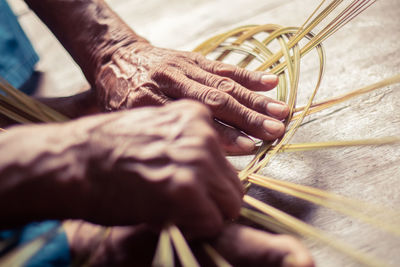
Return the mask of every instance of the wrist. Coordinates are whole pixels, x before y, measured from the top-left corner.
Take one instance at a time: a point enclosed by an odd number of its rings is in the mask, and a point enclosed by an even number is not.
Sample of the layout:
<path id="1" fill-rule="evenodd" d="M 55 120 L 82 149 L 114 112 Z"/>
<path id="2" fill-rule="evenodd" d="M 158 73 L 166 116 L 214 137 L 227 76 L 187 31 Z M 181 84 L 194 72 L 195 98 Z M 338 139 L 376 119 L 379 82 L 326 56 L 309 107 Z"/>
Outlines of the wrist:
<path id="1" fill-rule="evenodd" d="M 110 53 L 104 54 L 104 56 L 99 62 L 95 75 L 93 88 L 95 88 L 96 92 L 97 101 L 102 108 L 107 111 L 127 109 L 131 107 L 129 104 L 131 99 L 130 97 L 138 83 L 143 84 L 150 84 L 151 82 L 147 81 L 147 76 L 148 70 L 146 65 L 148 52 L 154 47 L 147 41 L 138 41 L 125 46 L 118 44 L 112 48 Z"/>
<path id="2" fill-rule="evenodd" d="M 92 62 L 89 64 L 94 67 L 93 69 L 94 71 L 89 79 L 89 81 L 95 89 L 96 86 L 96 81 L 103 67 L 112 61 L 112 57 L 119 51 L 127 47 L 134 49 L 138 47 L 151 45 L 146 39 L 136 35 L 124 24 L 123 25 L 123 33 L 117 33 L 108 35 L 104 40 L 104 38 L 92 49 L 92 53 L 90 57 Z"/>

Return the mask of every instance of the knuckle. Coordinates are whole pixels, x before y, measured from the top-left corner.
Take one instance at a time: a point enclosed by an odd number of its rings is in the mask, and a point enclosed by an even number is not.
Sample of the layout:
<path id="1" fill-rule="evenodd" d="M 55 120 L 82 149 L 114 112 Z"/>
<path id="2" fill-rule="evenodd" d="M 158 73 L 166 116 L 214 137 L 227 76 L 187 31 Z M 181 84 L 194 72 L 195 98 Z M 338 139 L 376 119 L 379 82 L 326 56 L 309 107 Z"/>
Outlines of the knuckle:
<path id="1" fill-rule="evenodd" d="M 153 75 L 153 77 L 158 77 L 162 78 L 164 77 L 167 72 L 168 74 L 168 72 L 170 68 L 169 64 L 167 64 L 164 62 L 159 62 L 159 63 L 155 65 L 151 71 L 151 72 Z"/>
<path id="2" fill-rule="evenodd" d="M 197 191 L 196 180 L 196 176 L 193 171 L 186 169 L 187 170 L 182 170 L 178 173 L 180 174 L 175 175 L 172 188 L 171 189 L 171 194 L 175 200 L 179 201 L 184 200 L 189 200 L 195 196 Z"/>
<path id="3" fill-rule="evenodd" d="M 234 72 L 234 76 L 239 77 L 243 80 L 249 80 L 251 78 L 252 74 L 251 72 L 243 68 L 235 68 Z"/>
<path id="4" fill-rule="evenodd" d="M 170 82 L 170 84 L 169 82 L 170 87 L 182 89 L 185 91 L 186 88 L 186 91 L 189 86 L 190 86 L 188 83 L 185 78 L 186 77 L 179 74 L 181 73 L 177 72 L 172 73 L 169 78 Z"/>
<path id="5" fill-rule="evenodd" d="M 163 61 L 163 65 L 168 66 L 174 68 L 180 68 L 182 63 L 183 61 L 184 63 L 183 56 L 181 55 L 175 55 L 168 57 Z"/>
<path id="6" fill-rule="evenodd" d="M 200 60 L 198 58 L 199 54 L 192 52 L 185 51 L 181 53 L 181 55 L 182 59 L 187 63 L 191 64 L 192 65 L 197 65 Z"/>
<path id="7" fill-rule="evenodd" d="M 221 78 L 215 85 L 216 88 L 226 93 L 231 94 L 234 90 L 236 86 L 235 82 L 232 80 L 228 78 Z"/>
<path id="8" fill-rule="evenodd" d="M 171 73 L 171 68 L 169 65 L 165 64 L 161 64 L 157 66 L 156 66 L 149 72 L 148 77 L 153 80 L 157 82 L 161 87 L 166 87 L 171 86 L 172 81 L 170 73 Z"/>
<path id="9" fill-rule="evenodd" d="M 242 119 L 242 123 L 245 125 L 260 126 L 261 126 L 262 123 L 260 118 L 258 114 L 255 112 L 249 109 L 245 108 L 243 108 L 242 113 L 240 117 Z"/>
<path id="10" fill-rule="evenodd" d="M 210 161 L 210 160 L 212 156 L 209 150 L 211 150 L 208 148 L 203 146 L 196 152 L 198 152 L 196 156 L 194 156 L 190 163 L 191 164 L 193 168 L 200 168 L 203 170 L 201 171 L 209 170 L 212 168 L 210 167 L 212 164 Z M 196 174 L 196 175 L 200 175 L 200 171 L 199 170 Z"/>
<path id="11" fill-rule="evenodd" d="M 258 110 L 265 112 L 267 107 L 268 102 L 265 96 L 263 96 L 257 93 L 251 92 L 250 95 L 250 103 Z"/>
<path id="12" fill-rule="evenodd" d="M 195 52 L 190 52 L 190 55 L 189 55 L 197 65 L 198 63 L 199 65 L 205 61 L 206 61 L 206 59 L 201 53 Z"/>
<path id="13" fill-rule="evenodd" d="M 220 75 L 228 75 L 235 71 L 236 67 L 232 65 L 225 64 L 221 62 L 215 62 L 212 67 L 212 71 Z"/>
<path id="14" fill-rule="evenodd" d="M 215 90 L 211 89 L 205 91 L 202 98 L 204 103 L 208 106 L 214 111 L 220 111 L 224 110 L 227 105 L 228 105 L 230 100 L 230 96 L 227 94 L 223 92 L 213 89 Z"/>

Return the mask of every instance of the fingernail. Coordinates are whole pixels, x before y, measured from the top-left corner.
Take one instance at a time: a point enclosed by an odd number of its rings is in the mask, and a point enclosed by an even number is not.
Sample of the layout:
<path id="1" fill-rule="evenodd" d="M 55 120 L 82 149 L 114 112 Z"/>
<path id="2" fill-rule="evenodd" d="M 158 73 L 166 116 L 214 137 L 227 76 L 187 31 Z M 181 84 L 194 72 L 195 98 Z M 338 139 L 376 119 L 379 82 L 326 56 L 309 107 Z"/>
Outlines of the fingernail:
<path id="1" fill-rule="evenodd" d="M 242 136 L 238 136 L 236 139 L 236 144 L 242 149 L 247 152 L 252 151 L 254 149 L 255 145 L 254 141 L 246 137 Z"/>
<path id="2" fill-rule="evenodd" d="M 270 85 L 268 84 L 275 83 L 277 81 L 278 77 L 276 75 L 272 74 L 266 74 L 262 76 L 261 77 L 261 83 L 265 85 Z"/>
<path id="3" fill-rule="evenodd" d="M 284 127 L 283 123 L 276 121 L 270 120 L 266 120 L 263 122 L 263 126 L 266 131 L 272 134 L 274 134 L 282 131 L 283 127 Z"/>
<path id="4" fill-rule="evenodd" d="M 270 114 L 278 117 L 282 117 L 288 110 L 288 108 L 283 102 L 282 104 L 278 103 L 268 103 L 267 106 L 267 110 Z"/>

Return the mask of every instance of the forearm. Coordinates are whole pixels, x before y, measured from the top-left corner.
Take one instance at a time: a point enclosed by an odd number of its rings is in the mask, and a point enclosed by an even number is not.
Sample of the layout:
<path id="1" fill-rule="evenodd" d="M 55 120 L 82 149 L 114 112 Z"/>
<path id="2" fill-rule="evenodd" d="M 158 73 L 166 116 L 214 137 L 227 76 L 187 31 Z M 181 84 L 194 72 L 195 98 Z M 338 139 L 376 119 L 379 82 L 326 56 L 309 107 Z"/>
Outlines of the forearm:
<path id="1" fill-rule="evenodd" d="M 0 165 L 0 210 L 1 216 L 0 227 L 13 226 L 35 220 L 50 219 L 83 218 L 86 207 L 85 197 L 85 160 L 86 156 L 83 148 L 84 143 L 74 136 L 69 136 L 65 125 L 54 124 L 42 126 L 25 126 L 12 128 L 6 132 L 0 134 L 0 145 L 2 152 L 2 159 Z"/>
<path id="2" fill-rule="evenodd" d="M 146 40 L 134 33 L 108 6 L 103 0 L 25 0 L 28 4 L 52 31 L 72 56 L 81 68 L 89 82 L 94 86 L 94 74 L 96 70 L 103 63 L 108 61 L 116 49 L 122 46 L 126 46 L 139 41 L 146 42 Z"/>

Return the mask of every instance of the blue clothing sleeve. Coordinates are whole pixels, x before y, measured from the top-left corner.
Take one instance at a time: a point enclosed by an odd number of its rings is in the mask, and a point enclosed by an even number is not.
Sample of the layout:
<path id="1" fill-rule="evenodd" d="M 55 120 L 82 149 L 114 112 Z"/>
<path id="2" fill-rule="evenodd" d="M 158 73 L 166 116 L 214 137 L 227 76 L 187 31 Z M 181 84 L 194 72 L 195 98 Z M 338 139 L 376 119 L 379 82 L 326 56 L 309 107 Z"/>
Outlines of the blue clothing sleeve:
<path id="1" fill-rule="evenodd" d="M 35 254 L 24 264 L 24 267 L 51 267 L 55 266 L 60 267 L 65 267 L 69 266 L 71 262 L 68 241 L 65 232 L 61 231 L 51 237 L 49 241 Z M 5 254 L 15 248 L 35 239 L 35 238 L 55 229 L 61 226 L 60 222 L 56 221 L 46 221 L 40 222 L 31 223 L 23 227 L 18 229 L 6 230 L 0 231 L 0 241 L 10 241 L 4 252 L 0 251 L 0 255 Z"/>
<path id="2" fill-rule="evenodd" d="M 38 60 L 38 56 L 35 52 L 31 44 L 19 24 L 17 19 L 8 5 L 5 0 L 0 0 L 0 75 L 16 88 L 20 88 L 28 79 L 32 74 L 35 65 Z"/>

